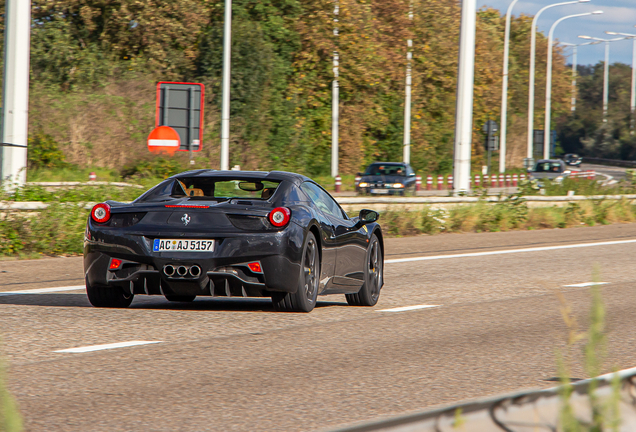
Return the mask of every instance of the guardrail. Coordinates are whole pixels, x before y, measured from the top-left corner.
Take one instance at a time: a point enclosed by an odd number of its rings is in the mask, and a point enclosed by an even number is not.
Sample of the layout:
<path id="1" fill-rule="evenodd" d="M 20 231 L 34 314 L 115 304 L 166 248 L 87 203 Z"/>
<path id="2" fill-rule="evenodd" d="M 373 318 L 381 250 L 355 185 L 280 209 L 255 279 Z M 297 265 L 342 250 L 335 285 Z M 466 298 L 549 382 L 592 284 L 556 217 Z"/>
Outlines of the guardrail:
<path id="1" fill-rule="evenodd" d="M 583 163 L 587 163 L 612 166 L 625 167 L 629 168 L 636 167 L 636 161 L 630 161 L 618 160 L 599 158 L 587 157 L 583 157 Z"/>
<path id="2" fill-rule="evenodd" d="M 337 202 L 347 211 L 370 207 L 379 210 L 386 210 L 394 207 L 400 210 L 416 210 L 425 206 L 446 206 L 475 204 L 481 202 L 493 204 L 503 201 L 499 196 L 476 197 L 376 197 L 336 197 Z M 541 207 L 557 205 L 566 205 L 571 202 L 578 202 L 592 200 L 618 200 L 622 199 L 631 200 L 636 200 L 636 194 L 625 194 L 627 195 L 567 196 L 528 196 L 522 197 L 530 207 Z M 0 202 L 0 210 L 11 211 L 34 211 L 46 209 L 51 203 L 45 202 Z M 97 203 L 88 202 L 86 203 L 64 203 L 62 204 L 75 205 L 81 204 L 88 210 Z"/>
<path id="3" fill-rule="evenodd" d="M 145 189 L 145 187 L 141 185 L 133 184 L 122 182 L 114 182 L 92 181 L 87 182 L 27 182 L 27 185 L 39 186 L 44 187 L 64 187 L 87 186 L 107 186 L 126 187 L 130 187 L 140 189 Z"/>
<path id="4" fill-rule="evenodd" d="M 563 404 L 562 394 L 563 387 L 559 386 L 543 390 L 525 391 L 451 405 L 438 409 L 424 411 L 377 421 L 368 422 L 333 430 L 331 432 L 346 432 L 407 431 L 430 432 L 460 430 L 464 432 L 558 430 L 559 418 Z M 620 397 L 618 404 L 621 431 L 636 431 L 636 367 L 615 373 L 605 375 L 595 378 L 598 387 L 594 390 L 594 396 L 602 400 L 606 400 L 612 396 L 612 382 L 616 377 L 620 382 Z M 589 423 L 592 416 L 589 391 L 592 379 L 572 383 L 573 391 L 569 401 L 576 418 L 583 422 Z"/>

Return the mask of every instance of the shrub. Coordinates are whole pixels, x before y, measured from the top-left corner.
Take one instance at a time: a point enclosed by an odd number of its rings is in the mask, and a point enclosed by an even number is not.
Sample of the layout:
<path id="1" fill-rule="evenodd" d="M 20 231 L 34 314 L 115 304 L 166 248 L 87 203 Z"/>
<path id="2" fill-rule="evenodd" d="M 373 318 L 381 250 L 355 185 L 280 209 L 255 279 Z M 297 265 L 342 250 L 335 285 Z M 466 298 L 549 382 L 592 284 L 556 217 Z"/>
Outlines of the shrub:
<path id="1" fill-rule="evenodd" d="M 58 144 L 49 134 L 38 133 L 28 139 L 28 169 L 47 168 L 61 168 L 67 166 L 64 153 L 60 149 Z"/>

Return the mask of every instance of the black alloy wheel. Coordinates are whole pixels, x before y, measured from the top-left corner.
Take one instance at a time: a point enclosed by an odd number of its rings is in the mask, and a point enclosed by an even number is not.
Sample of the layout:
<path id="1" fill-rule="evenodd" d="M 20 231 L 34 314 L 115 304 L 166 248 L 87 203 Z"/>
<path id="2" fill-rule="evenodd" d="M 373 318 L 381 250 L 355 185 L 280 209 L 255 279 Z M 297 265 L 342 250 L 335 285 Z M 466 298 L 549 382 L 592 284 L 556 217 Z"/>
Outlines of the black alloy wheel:
<path id="1" fill-rule="evenodd" d="M 310 312 L 315 306 L 319 287 L 320 265 L 320 260 L 317 242 L 313 233 L 310 232 L 307 236 L 303 250 L 301 268 L 299 276 L 298 288 L 295 293 L 275 293 L 272 297 L 272 301 L 275 309 L 279 311 L 298 312 Z"/>
<path id="2" fill-rule="evenodd" d="M 346 299 L 349 305 L 356 306 L 374 306 L 377 302 L 379 298 L 381 288 L 383 284 L 383 253 L 377 236 L 373 233 L 367 251 L 367 256 L 364 275 L 364 284 L 356 294 L 346 294 Z"/>
<path id="3" fill-rule="evenodd" d="M 133 302 L 134 295 L 128 292 L 125 292 L 122 288 L 118 287 L 98 286 L 93 286 L 89 284 L 88 280 L 86 280 L 86 290 L 88 298 L 91 304 L 96 307 L 117 308 L 126 308 Z"/>
<path id="4" fill-rule="evenodd" d="M 165 295 L 165 297 L 168 301 L 173 302 L 193 302 L 196 297 L 196 295 Z"/>

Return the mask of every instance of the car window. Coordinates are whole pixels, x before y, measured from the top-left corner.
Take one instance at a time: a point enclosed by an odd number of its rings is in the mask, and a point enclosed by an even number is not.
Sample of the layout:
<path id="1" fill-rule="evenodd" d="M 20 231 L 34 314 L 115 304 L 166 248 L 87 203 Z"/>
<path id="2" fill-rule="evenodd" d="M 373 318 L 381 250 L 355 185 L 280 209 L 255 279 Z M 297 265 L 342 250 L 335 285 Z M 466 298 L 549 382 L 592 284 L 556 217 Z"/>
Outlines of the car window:
<path id="1" fill-rule="evenodd" d="M 228 200 L 234 198 L 245 198 L 261 200 L 267 200 L 273 195 L 281 181 L 262 180 L 236 177 L 221 178 L 200 176 L 202 177 L 181 177 L 173 179 L 161 184 L 139 198 L 137 202 L 157 202 L 186 197 L 192 200 Z"/>
<path id="2" fill-rule="evenodd" d="M 321 211 L 329 215 L 342 219 L 346 219 L 345 214 L 335 200 L 321 188 L 315 184 L 310 182 L 304 182 L 301 186 L 301 188 Z"/>
<path id="3" fill-rule="evenodd" d="M 401 176 L 405 176 L 406 168 L 404 165 L 398 164 L 373 164 L 368 167 L 364 174 L 365 175 L 386 175 Z"/>
<path id="4" fill-rule="evenodd" d="M 562 165 L 560 163 L 556 162 L 539 162 L 541 163 L 537 163 L 534 169 L 534 172 L 540 173 L 541 172 L 555 172 L 559 173 L 563 171 Z"/>

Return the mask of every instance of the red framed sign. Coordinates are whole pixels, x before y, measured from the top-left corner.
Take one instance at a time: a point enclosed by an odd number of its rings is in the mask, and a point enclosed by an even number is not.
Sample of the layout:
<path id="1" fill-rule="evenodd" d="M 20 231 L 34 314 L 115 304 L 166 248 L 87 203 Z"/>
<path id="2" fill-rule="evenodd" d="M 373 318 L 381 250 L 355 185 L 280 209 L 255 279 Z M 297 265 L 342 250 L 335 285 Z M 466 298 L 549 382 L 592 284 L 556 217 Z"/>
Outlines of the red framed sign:
<path id="1" fill-rule="evenodd" d="M 202 146 L 204 106 L 204 85 L 200 83 L 166 82 L 158 82 L 156 98 L 156 127 L 163 126 L 168 126 L 172 128 L 180 135 L 180 145 L 178 151 L 192 151 L 197 152 L 201 150 Z"/>

